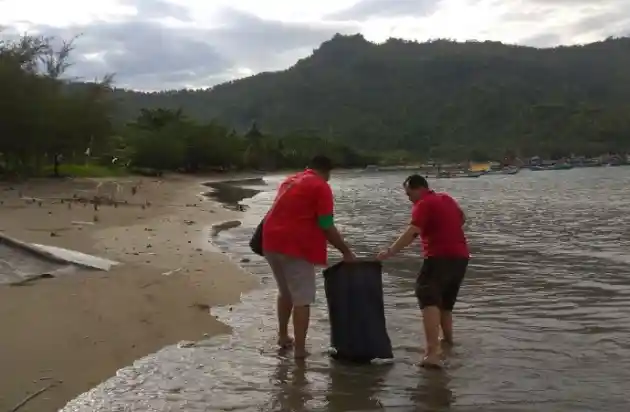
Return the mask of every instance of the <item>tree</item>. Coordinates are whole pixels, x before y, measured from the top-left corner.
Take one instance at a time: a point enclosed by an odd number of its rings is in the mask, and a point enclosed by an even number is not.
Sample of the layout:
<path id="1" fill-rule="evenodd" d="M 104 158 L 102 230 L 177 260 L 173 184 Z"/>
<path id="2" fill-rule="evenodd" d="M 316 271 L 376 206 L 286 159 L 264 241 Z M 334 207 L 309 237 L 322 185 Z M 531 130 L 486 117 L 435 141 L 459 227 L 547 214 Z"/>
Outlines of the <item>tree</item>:
<path id="1" fill-rule="evenodd" d="M 0 151 L 5 162 L 4 169 L 23 174 L 36 173 L 42 168 L 44 159 L 52 162 L 54 173 L 58 177 L 61 158 L 74 158 L 77 152 L 84 153 L 90 141 L 97 147 L 103 146 L 111 133 L 111 107 L 109 103 L 111 76 L 105 76 L 103 81 L 71 89 L 61 77 L 70 65 L 68 60 L 73 47 L 72 41 L 64 42 L 58 47 L 53 46 L 53 39 L 26 35 L 16 41 L 0 41 L 0 88 L 3 92 L 0 104 Z"/>

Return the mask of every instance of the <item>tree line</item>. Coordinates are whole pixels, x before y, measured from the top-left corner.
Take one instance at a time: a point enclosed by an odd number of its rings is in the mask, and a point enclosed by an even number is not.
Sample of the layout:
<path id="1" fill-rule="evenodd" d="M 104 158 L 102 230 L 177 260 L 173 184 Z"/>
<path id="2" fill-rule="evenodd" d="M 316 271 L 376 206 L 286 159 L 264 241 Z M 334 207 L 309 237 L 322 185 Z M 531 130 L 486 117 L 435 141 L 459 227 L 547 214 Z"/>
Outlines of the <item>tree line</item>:
<path id="1" fill-rule="evenodd" d="M 35 174 L 48 164 L 58 164 L 63 156 L 78 160 L 90 148 L 96 152 L 108 151 L 108 137 L 112 135 L 111 120 L 112 107 L 107 95 L 111 82 L 111 77 L 106 76 L 101 82 L 89 84 L 79 90 L 69 91 L 61 77 L 69 66 L 68 58 L 72 50 L 72 42 L 65 42 L 55 49 L 52 44 L 52 40 L 41 37 L 24 36 L 17 41 L 0 41 L 0 89 L 2 93 L 0 101 L 0 166 L 5 173 Z"/>
<path id="2" fill-rule="evenodd" d="M 630 38 L 609 39 L 591 44 L 540 49 L 492 42 L 436 40 L 422 43 L 393 39 L 381 44 L 369 43 L 361 35 L 347 36 L 338 35 L 323 44 L 310 56 L 281 72 L 264 73 L 216 86 L 208 90 L 186 90 L 155 93 L 144 93 L 116 90 L 127 116 L 134 116 L 139 107 L 182 107 L 195 119 L 216 118 L 244 132 L 255 119 L 273 133 L 282 133 L 301 128 L 309 128 L 336 141 L 377 152 L 409 152 L 416 158 L 464 160 L 472 156 L 479 158 L 500 158 L 508 151 L 524 156 L 598 155 L 607 152 L 630 151 Z"/>
<path id="3" fill-rule="evenodd" d="M 496 42 L 455 42 L 442 40 L 420 43 L 391 39 L 380 46 L 366 41 L 362 36 L 338 36 L 320 46 L 314 53 L 283 72 L 265 73 L 206 89 L 145 93 L 115 89 L 112 75 L 93 82 L 70 81 L 64 75 L 69 66 L 74 43 L 27 35 L 13 41 L 0 41 L 0 174 L 32 175 L 74 173 L 95 173 L 97 165 L 105 173 L 133 171 L 144 172 L 175 170 L 193 173 L 211 170 L 302 168 L 314 153 L 326 153 L 341 166 L 358 167 L 376 163 L 397 164 L 425 161 L 479 161 L 516 156 L 564 157 L 571 154 L 586 155 L 630 151 L 630 70 L 619 69 L 630 66 L 630 38 L 610 39 L 588 45 L 545 49 L 506 45 Z"/>
<path id="4" fill-rule="evenodd" d="M 360 167 L 377 160 L 374 156 L 367 155 L 342 144 L 306 131 L 271 136 L 260 131 L 255 122 L 246 133 L 238 133 L 229 127 L 214 120 L 199 121 L 191 118 L 180 108 L 141 108 L 134 119 L 120 123 L 121 102 L 113 92 L 113 76 L 107 75 L 100 80 L 88 83 L 76 83 L 63 76 L 70 65 L 73 41 L 59 42 L 55 39 L 26 35 L 17 40 L 0 40 L 0 88 L 2 95 L 0 101 L 0 174 L 26 176 L 47 174 L 59 176 L 66 170 L 105 170 L 105 173 L 132 171 L 143 173 L 160 173 L 164 171 L 176 171 L 194 173 L 214 170 L 302 168 L 315 153 L 328 154 L 339 166 Z M 85 167 L 64 168 L 69 165 Z"/>

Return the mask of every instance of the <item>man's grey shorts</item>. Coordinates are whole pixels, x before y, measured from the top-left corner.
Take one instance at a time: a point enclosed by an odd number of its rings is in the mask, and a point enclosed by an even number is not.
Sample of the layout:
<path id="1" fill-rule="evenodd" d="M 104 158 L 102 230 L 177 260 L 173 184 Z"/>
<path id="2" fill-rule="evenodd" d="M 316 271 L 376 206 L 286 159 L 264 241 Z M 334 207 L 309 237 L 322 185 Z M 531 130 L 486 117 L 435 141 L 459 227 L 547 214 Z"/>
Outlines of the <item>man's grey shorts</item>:
<path id="1" fill-rule="evenodd" d="M 280 295 L 284 297 L 290 297 L 294 306 L 307 306 L 312 304 L 315 300 L 316 291 L 315 272 L 315 266 L 311 263 L 305 260 L 277 253 L 264 252 L 265 257 L 270 266 L 278 287 Z"/>

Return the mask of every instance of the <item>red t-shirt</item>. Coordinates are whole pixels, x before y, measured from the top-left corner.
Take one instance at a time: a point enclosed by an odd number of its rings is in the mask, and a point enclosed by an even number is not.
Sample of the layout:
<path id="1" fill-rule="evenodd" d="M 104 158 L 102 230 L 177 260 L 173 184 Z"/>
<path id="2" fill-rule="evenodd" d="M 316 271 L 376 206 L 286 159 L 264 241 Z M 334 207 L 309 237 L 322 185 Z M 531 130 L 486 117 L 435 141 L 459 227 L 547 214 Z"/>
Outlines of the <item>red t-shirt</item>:
<path id="1" fill-rule="evenodd" d="M 329 184 L 312 170 L 308 169 L 303 172 L 298 173 L 287 178 L 280 186 L 274 203 L 264 220 L 263 227 L 263 251 L 279 253 L 302 259 L 317 265 L 327 265 L 327 241 L 323 230 L 319 227 L 318 220 L 320 216 L 333 215 L 333 195 Z"/>
<path id="2" fill-rule="evenodd" d="M 425 257 L 444 257 L 469 258 L 469 250 L 463 228 L 464 214 L 455 200 L 446 193 L 437 193 L 430 191 L 413 205 L 411 224 L 419 228 Z"/>

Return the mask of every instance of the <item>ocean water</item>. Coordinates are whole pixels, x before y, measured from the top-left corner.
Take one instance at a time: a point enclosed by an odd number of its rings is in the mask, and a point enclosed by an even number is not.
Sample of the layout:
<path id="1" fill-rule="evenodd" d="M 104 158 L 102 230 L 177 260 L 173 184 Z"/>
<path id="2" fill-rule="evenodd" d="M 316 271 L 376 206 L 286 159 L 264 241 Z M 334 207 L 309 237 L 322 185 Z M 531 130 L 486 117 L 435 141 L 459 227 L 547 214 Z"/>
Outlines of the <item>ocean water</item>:
<path id="1" fill-rule="evenodd" d="M 269 206 L 280 177 L 265 178 L 266 183 L 247 186 L 261 192 L 241 202 L 246 208 L 241 226 L 218 233 L 212 242 L 261 279 L 261 287 L 245 296 L 241 304 L 213 310 L 213 314 L 234 327 L 234 334 L 190 345 L 171 346 L 135 362 L 104 383 L 69 403 L 63 411 L 377 411 L 626 411 L 630 402 L 630 271 L 630 168 L 602 168 L 541 172 L 524 172 L 511 176 L 486 176 L 476 179 L 442 179 L 431 182 L 436 190 L 447 190 L 459 200 L 468 217 L 467 230 L 473 256 L 455 313 L 457 346 L 448 355 L 445 371 L 426 371 L 414 365 L 420 359 L 423 340 L 420 315 L 413 293 L 413 281 L 422 261 L 418 244 L 385 265 L 384 287 L 388 329 L 394 345 L 395 363 L 389 366 L 351 366 L 338 364 L 328 359 L 328 324 L 322 287 L 316 304 L 309 341 L 313 355 L 301 366 L 275 352 L 274 284 L 262 259 L 250 253 L 246 242 Z M 410 206 L 400 186 L 406 175 L 398 173 L 345 173 L 330 181 L 336 195 L 336 222 L 358 254 L 367 256 L 388 245 L 408 222 Z"/>

